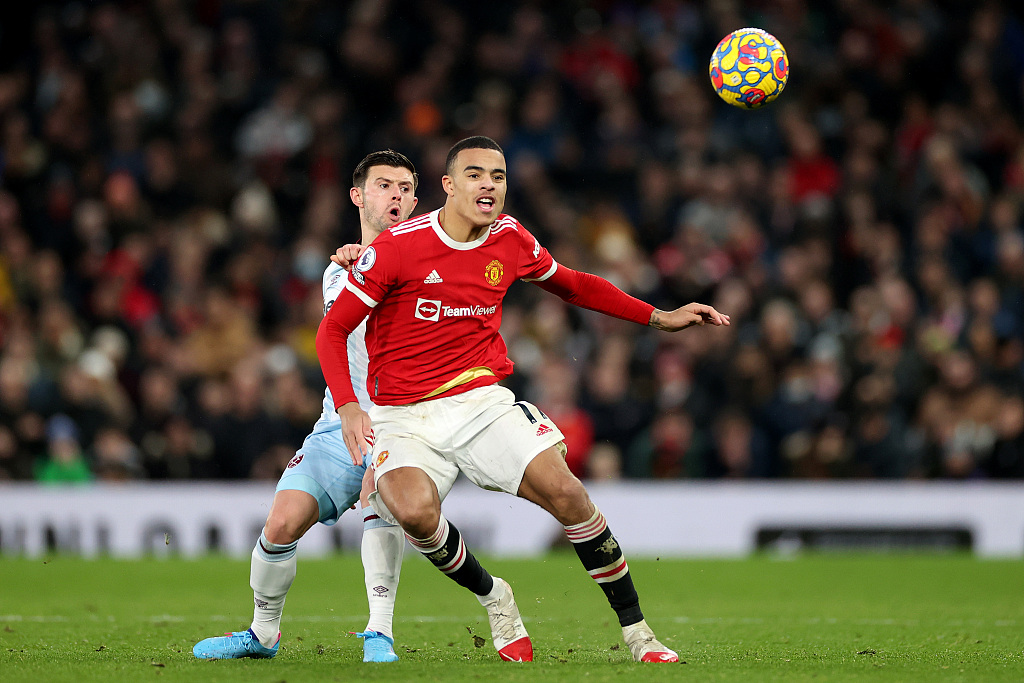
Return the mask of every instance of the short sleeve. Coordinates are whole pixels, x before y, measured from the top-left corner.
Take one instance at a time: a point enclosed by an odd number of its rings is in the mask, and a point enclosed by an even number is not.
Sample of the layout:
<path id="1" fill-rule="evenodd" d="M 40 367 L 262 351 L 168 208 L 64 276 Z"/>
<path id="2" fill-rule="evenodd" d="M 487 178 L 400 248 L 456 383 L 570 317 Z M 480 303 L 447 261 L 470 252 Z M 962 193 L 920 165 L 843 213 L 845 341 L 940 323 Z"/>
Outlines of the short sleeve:
<path id="1" fill-rule="evenodd" d="M 385 232 L 366 248 L 350 272 L 346 288 L 351 291 L 367 305 L 375 307 L 395 285 L 400 267 L 400 255 L 391 233 Z"/>
<path id="2" fill-rule="evenodd" d="M 553 275 L 557 268 L 557 264 L 551 256 L 547 249 L 540 244 L 539 240 L 517 221 L 516 225 L 520 246 L 520 257 L 517 278 L 527 281 L 544 281 Z"/>
<path id="3" fill-rule="evenodd" d="M 322 289 L 325 315 L 340 293 L 344 291 L 347 279 L 347 272 L 339 266 L 332 262 L 326 269 L 323 276 Z"/>

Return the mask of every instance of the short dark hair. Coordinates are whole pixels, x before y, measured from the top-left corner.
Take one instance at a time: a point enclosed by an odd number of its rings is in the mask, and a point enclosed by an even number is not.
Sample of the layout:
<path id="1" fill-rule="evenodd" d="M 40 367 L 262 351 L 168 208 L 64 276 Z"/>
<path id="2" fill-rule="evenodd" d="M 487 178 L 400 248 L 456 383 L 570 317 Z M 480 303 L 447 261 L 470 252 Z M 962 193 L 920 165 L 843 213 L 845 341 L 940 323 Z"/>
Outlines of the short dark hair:
<path id="1" fill-rule="evenodd" d="M 396 168 L 406 168 L 413 174 L 414 192 L 418 186 L 418 175 L 412 162 L 405 155 L 390 149 L 370 153 L 358 163 L 353 173 L 353 186 L 361 188 L 365 187 L 370 168 L 374 166 L 384 166 Z"/>
<path id="2" fill-rule="evenodd" d="M 446 174 L 452 175 L 454 171 L 454 163 L 457 156 L 460 152 L 466 149 L 490 149 L 495 150 L 504 155 L 503 151 L 496 141 L 486 136 L 473 136 L 463 139 L 452 146 L 448 153 L 446 161 Z"/>

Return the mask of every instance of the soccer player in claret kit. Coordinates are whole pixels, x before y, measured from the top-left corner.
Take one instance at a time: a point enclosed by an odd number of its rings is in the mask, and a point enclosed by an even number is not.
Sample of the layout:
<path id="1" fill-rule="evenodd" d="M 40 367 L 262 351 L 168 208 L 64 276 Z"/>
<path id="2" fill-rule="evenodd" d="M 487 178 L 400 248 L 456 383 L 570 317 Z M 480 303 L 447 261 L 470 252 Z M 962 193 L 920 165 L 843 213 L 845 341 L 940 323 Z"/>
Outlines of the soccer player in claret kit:
<path id="1" fill-rule="evenodd" d="M 515 279 L 530 281 L 575 305 L 670 332 L 701 324 L 729 325 L 729 318 L 711 307 L 693 303 L 667 313 L 624 293 L 605 280 L 561 266 L 519 222 L 502 212 L 506 193 L 505 157 L 497 143 L 487 137 L 471 137 L 451 148 L 442 182 L 447 198 L 443 208 L 396 225 L 379 236 L 357 261 L 347 284 L 317 332 L 318 356 L 341 419 L 346 445 L 354 458 L 371 457 L 377 490 L 370 499 L 381 518 L 397 520 L 414 546 L 445 574 L 475 594 L 488 613 L 495 648 L 503 660 L 532 661 L 532 645 L 507 582 L 489 574 L 467 548 L 457 529 L 444 518 L 439 507 L 460 470 L 478 486 L 524 497 L 545 509 L 561 523 L 584 567 L 605 593 L 618 618 L 633 659 L 644 662 L 677 662 L 678 655 L 658 641 L 644 619 L 623 552 L 583 486 L 565 465 L 563 437 L 557 426 L 536 408 L 496 383 L 513 372 L 499 331 L 502 299 Z M 374 405 L 367 414 L 355 399 L 348 359 L 347 340 L 369 314 L 366 341 L 370 359 L 367 389 Z"/>
<path id="2" fill-rule="evenodd" d="M 266 524 L 252 554 L 250 581 L 254 594 L 254 619 L 248 630 L 205 639 L 194 646 L 194 656 L 203 659 L 269 658 L 278 654 L 284 601 L 296 575 L 296 549 L 298 540 L 317 522 L 332 526 L 345 510 L 361 500 L 364 523 L 361 551 L 370 617 L 362 636 L 365 662 L 390 662 L 398 659 L 393 649 L 393 622 L 394 604 L 405 541 L 401 528 L 380 519 L 366 502 L 374 480 L 364 465 L 357 465 L 346 450 L 340 423 L 329 388 L 325 393 L 323 414 L 281 476 Z M 404 155 L 388 150 L 369 154 L 355 168 L 350 197 L 359 210 L 362 246 L 368 244 L 381 232 L 408 218 L 416 204 L 416 168 Z M 368 410 L 371 404 L 365 390 L 367 359 L 362 326 L 349 338 L 348 352 L 359 401 Z M 330 264 L 322 277 L 325 314 L 345 287 L 349 273 L 337 263 Z M 353 386 L 348 386 L 346 396 L 353 396 Z"/>

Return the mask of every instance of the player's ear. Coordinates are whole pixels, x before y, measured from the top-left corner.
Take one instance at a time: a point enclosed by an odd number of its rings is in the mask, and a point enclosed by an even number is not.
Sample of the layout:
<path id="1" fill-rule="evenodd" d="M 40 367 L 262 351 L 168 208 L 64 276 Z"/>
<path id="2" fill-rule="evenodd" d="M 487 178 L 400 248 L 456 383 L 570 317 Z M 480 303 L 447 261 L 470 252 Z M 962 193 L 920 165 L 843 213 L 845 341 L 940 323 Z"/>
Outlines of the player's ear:
<path id="1" fill-rule="evenodd" d="M 360 188 L 354 186 L 350 188 L 350 198 L 353 204 L 359 208 L 364 208 L 364 204 L 362 196 L 362 192 Z"/>
<path id="2" fill-rule="evenodd" d="M 451 177 L 445 174 L 442 178 L 442 186 L 445 192 L 449 197 L 454 196 L 453 183 Z"/>
<path id="3" fill-rule="evenodd" d="M 413 208 L 415 208 L 418 203 L 418 197 L 413 197 Z"/>

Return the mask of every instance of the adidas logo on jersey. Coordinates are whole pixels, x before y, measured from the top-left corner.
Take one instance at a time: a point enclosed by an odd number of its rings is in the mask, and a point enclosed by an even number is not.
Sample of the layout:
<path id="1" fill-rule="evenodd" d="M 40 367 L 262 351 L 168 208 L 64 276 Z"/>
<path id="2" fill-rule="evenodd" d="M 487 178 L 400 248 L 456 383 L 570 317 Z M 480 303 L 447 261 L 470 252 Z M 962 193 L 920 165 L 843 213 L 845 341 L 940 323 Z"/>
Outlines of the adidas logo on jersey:
<path id="1" fill-rule="evenodd" d="M 440 276 L 435 269 L 431 271 L 429 275 L 424 279 L 423 284 L 434 284 L 441 283 L 444 281 Z"/>
<path id="2" fill-rule="evenodd" d="M 541 424 L 536 433 L 536 436 L 541 436 L 549 433 L 553 430 L 545 424 Z"/>

